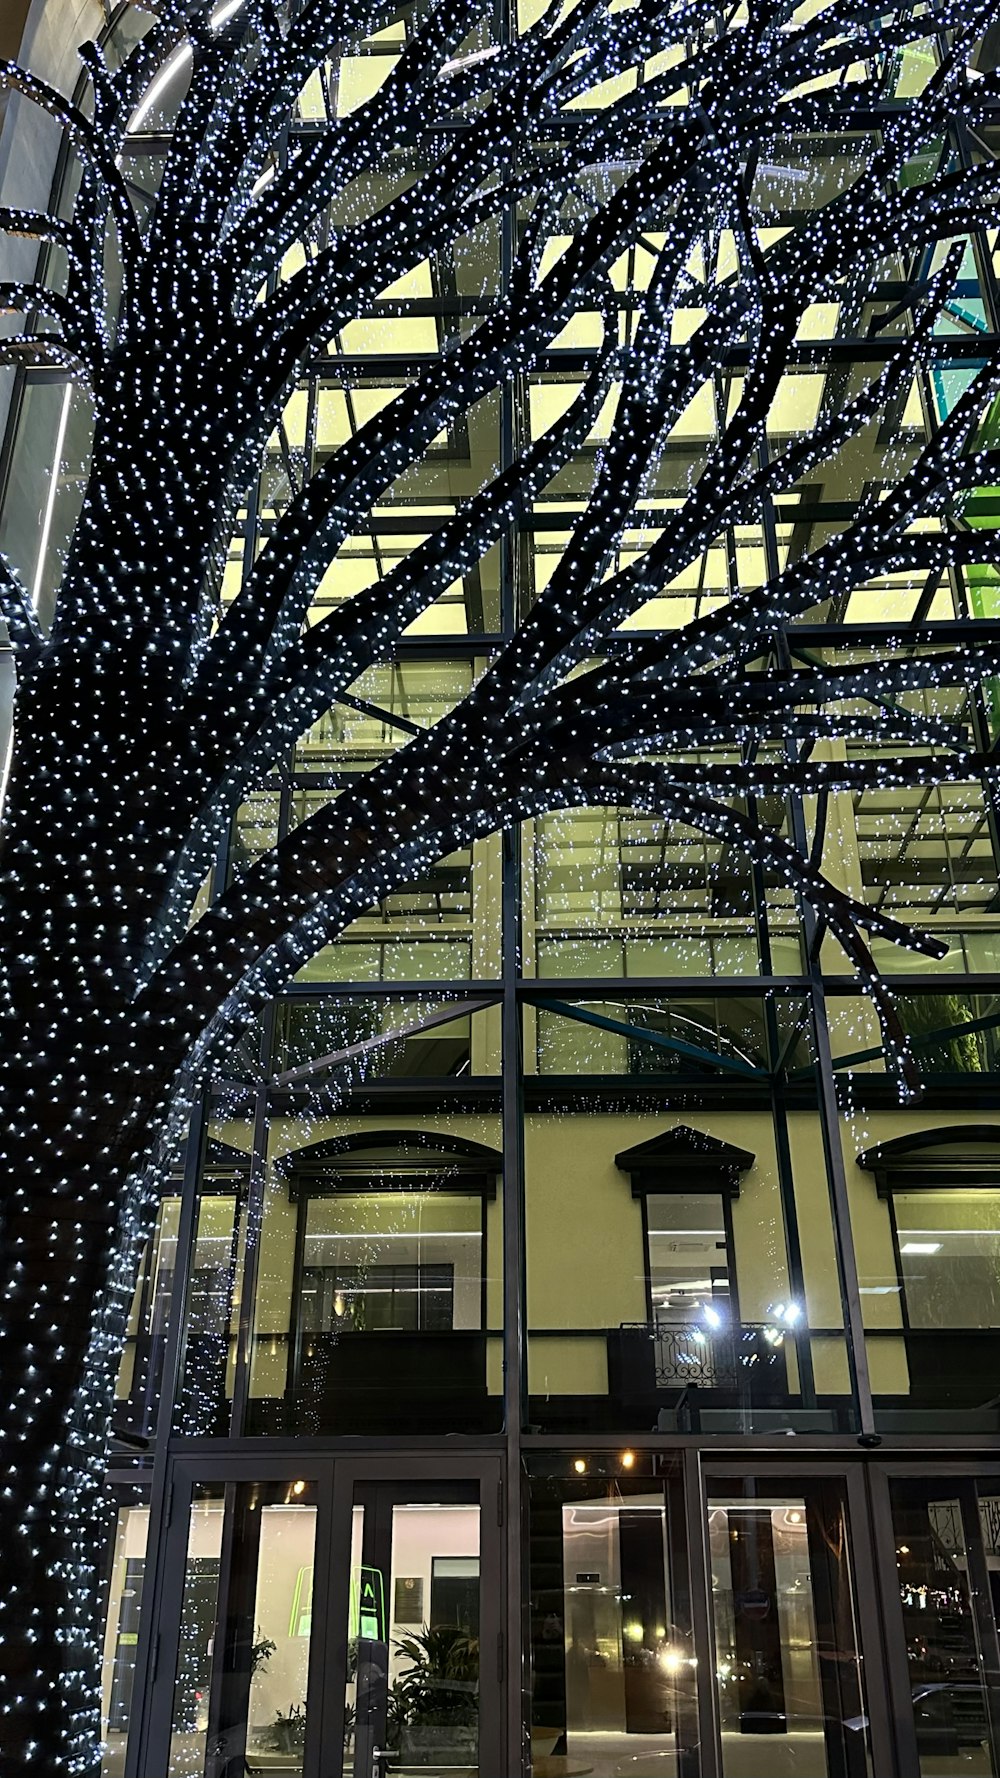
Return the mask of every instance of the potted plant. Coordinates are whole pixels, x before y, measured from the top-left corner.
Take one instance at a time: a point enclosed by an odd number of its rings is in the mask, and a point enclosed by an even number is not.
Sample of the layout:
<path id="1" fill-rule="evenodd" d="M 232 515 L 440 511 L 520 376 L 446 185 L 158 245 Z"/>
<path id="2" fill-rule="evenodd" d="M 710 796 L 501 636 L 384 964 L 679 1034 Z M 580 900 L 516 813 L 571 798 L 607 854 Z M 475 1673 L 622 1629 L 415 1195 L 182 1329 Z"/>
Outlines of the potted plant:
<path id="1" fill-rule="evenodd" d="M 301 1756 L 304 1748 L 306 1727 L 306 1709 L 304 1703 L 292 1703 L 287 1713 L 278 1710 L 274 1721 L 261 1730 L 258 1742 L 258 1751 Z"/>
<path id="2" fill-rule="evenodd" d="M 258 1625 L 257 1638 L 251 1645 L 250 1654 L 250 1670 L 252 1678 L 258 1671 L 267 1671 L 271 1655 L 276 1652 L 277 1646 L 276 1642 L 268 1638 L 263 1637 Z"/>
<path id="3" fill-rule="evenodd" d="M 403 1758 L 424 1764 L 439 1760 L 455 1763 L 455 1756 L 475 1762 L 478 1737 L 479 1642 L 456 1626 L 427 1627 L 394 1643 L 394 1650 L 405 1662 L 391 1688 L 388 1718 L 388 1738 Z"/>

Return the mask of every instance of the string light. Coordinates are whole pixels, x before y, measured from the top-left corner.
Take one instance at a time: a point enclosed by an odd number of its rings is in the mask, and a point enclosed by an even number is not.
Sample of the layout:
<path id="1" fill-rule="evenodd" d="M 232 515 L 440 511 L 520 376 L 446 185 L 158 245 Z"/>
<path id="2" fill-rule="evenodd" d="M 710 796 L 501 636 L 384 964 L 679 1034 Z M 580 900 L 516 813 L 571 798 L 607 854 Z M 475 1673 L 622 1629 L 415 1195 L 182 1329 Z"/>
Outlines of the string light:
<path id="1" fill-rule="evenodd" d="M 91 394 L 94 435 L 84 495 L 48 633 L 12 564 L 0 563 L 0 597 L 18 663 L 16 737 L 5 802 L 3 888 L 5 1497 L 11 1534 L 2 1617 L 0 1772 L 98 1770 L 94 1538 L 116 1363 L 138 1255 L 152 1225 L 158 1180 L 178 1146 L 204 1072 L 256 1010 L 358 915 L 452 851 L 515 821 L 594 801 L 647 810 L 744 851 L 841 943 L 878 1012 L 887 1066 L 910 1093 L 920 1086 L 910 1044 L 862 932 L 938 956 L 944 947 L 828 881 L 821 862 L 744 810 L 746 799 L 989 777 L 998 762 L 962 723 L 947 733 L 905 698 L 972 685 L 997 648 L 935 650 L 910 637 L 845 669 L 788 665 L 776 644 L 802 616 L 883 576 L 997 566 L 994 533 L 957 524 L 989 481 L 1000 364 L 986 338 L 926 444 L 828 540 L 668 634 L 630 636 L 644 606 L 737 526 L 753 525 L 872 425 L 893 426 L 913 382 L 956 348 L 940 331 L 963 255 L 936 248 L 991 224 L 1000 182 L 996 161 L 928 170 L 923 157 L 959 121 L 970 140 L 999 102 L 995 72 L 970 82 L 959 54 L 906 103 L 883 105 L 896 58 L 927 36 L 924 13 L 836 0 L 817 15 L 751 6 L 725 23 L 705 0 L 648 0 L 614 13 L 597 0 L 548 9 L 514 41 L 464 52 L 483 15 L 473 0 L 440 0 L 419 17 L 373 98 L 311 132 L 294 128 L 295 102 L 314 71 L 348 56 L 343 9 L 329 0 L 294 6 L 170 4 L 119 67 L 86 45 L 87 99 L 77 107 L 14 63 L 0 63 L 0 83 L 60 123 L 80 171 L 72 218 L 5 209 L 0 229 L 46 243 L 66 286 L 0 285 L 0 312 L 33 318 L 20 337 L 0 341 L 0 361 L 65 373 Z M 512 528 L 595 437 L 609 395 L 615 415 L 548 585 L 464 700 L 258 858 L 189 925 L 193 898 L 235 807 L 292 743 Z M 392 283 L 499 217 L 521 225 L 496 303 L 290 493 L 228 610 L 218 600 L 228 543 L 299 379 Z M 312 623 L 316 587 L 382 498 L 474 404 L 546 367 L 553 341 L 583 314 L 602 331 L 565 413 L 525 444 L 379 582 Z M 874 325 L 883 368 L 781 449 L 773 415 L 804 317 L 889 261 L 916 254 L 935 262 Z M 665 522 L 625 567 L 617 565 L 629 526 L 645 527 L 665 452 L 685 413 L 743 359 L 742 387 Z M 885 112 L 868 161 L 830 193 L 789 176 L 790 143 L 871 133 L 872 106 Z M 170 90 L 179 104 L 157 191 L 140 205 L 127 165 L 143 124 Z M 993 21 L 987 4 L 941 0 L 933 28 L 969 44 Z M 870 740 L 873 719 L 888 757 L 816 759 L 817 742 Z M 733 271 L 691 270 L 700 239 L 732 234 Z M 623 255 L 649 257 L 649 287 L 618 298 Z M 789 182 L 806 201 L 782 237 L 763 247 Z M 371 36 L 394 22 L 395 7 L 373 0 L 356 27 Z M 680 313 L 704 312 L 688 339 L 672 340 Z"/>

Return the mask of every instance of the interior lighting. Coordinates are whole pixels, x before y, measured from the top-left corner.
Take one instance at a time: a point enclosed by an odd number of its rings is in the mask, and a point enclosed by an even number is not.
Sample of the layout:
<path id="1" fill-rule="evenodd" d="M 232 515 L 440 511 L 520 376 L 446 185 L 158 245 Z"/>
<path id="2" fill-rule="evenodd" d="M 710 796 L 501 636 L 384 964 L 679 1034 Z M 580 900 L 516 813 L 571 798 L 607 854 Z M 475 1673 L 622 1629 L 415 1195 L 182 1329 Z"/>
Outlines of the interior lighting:
<path id="1" fill-rule="evenodd" d="M 629 1470 L 633 1468 L 635 1463 L 635 1456 L 634 1452 L 630 1450 L 626 1450 L 621 1455 L 621 1465 L 623 1469 Z"/>
<path id="2" fill-rule="evenodd" d="M 938 1242 L 908 1241 L 900 1245 L 900 1253 L 906 1255 L 932 1255 L 939 1252 L 942 1244 Z"/>
<path id="3" fill-rule="evenodd" d="M 144 95 L 128 123 L 127 133 L 132 134 L 139 130 L 170 86 L 179 72 L 190 63 L 192 54 L 190 43 L 185 41 L 168 57 L 160 71 Z M 211 28 L 217 31 L 234 16 L 244 4 L 244 0 L 226 0 L 212 14 L 210 20 Z"/>
<path id="4" fill-rule="evenodd" d="M 781 1301 L 771 1306 L 769 1313 L 782 1322 L 787 1327 L 794 1327 L 802 1318 L 803 1311 L 800 1305 L 792 1300 L 787 1303 Z"/>
<path id="5" fill-rule="evenodd" d="M 758 523 L 762 506 L 809 484 L 867 428 L 893 431 L 900 396 L 925 379 L 971 231 L 996 215 L 996 164 L 944 165 L 914 185 L 904 177 L 925 145 L 977 118 L 959 52 L 880 134 L 879 157 L 786 230 L 770 231 L 736 168 L 771 164 L 790 128 L 849 137 L 881 99 L 883 24 L 894 51 L 926 37 L 927 18 L 898 0 L 830 8 L 831 30 L 743 7 L 707 45 L 687 27 L 697 8 L 581 6 L 567 24 L 548 7 L 520 39 L 437 80 L 476 11 L 436 0 L 364 117 L 332 120 L 259 187 L 301 85 L 343 39 L 337 0 L 254 1 L 248 33 L 220 30 L 238 1 L 188 0 L 158 10 L 192 30 L 151 81 L 145 57 L 114 67 L 88 45 L 92 90 L 84 113 L 27 72 L 0 60 L 0 90 L 15 90 L 56 119 L 83 168 L 76 218 L 4 210 L 2 230 L 69 246 L 71 292 L 4 283 L 4 312 L 43 313 L 62 328 L 0 341 L 0 359 L 68 371 L 95 392 L 93 466 L 49 637 L 12 565 L 0 556 L 0 604 L 17 652 L 20 718 L 6 804 L 4 941 L 19 988 L 3 1009 L 10 1044 L 2 1303 L 13 1581 L 0 1596 L 4 1757 L 10 1770 L 94 1771 L 101 1663 L 93 1628 L 93 1513 L 129 1277 L 149 1229 L 153 1182 L 215 1057 L 320 949 L 447 854 L 564 807 L 622 806 L 751 862 L 838 941 L 881 1020 L 885 1066 L 904 1096 L 920 1093 L 920 1070 L 865 935 L 941 959 L 949 944 L 851 896 L 789 838 L 743 811 L 754 801 L 905 791 L 981 779 L 998 761 L 922 714 L 924 690 L 968 688 L 997 670 L 997 642 L 760 672 L 752 664 L 823 599 L 839 607 L 874 577 L 941 576 L 977 557 L 978 537 L 957 525 L 968 493 L 996 479 L 982 425 L 1000 391 L 1000 358 L 976 360 L 927 444 L 908 442 L 881 497 L 801 559 L 754 576 L 708 614 L 612 648 L 641 609 L 704 555 L 706 540 Z M 589 469 L 586 514 L 568 525 L 550 580 L 468 696 L 288 832 L 279 854 L 267 847 L 188 924 L 192 887 L 246 791 L 373 666 L 393 661 L 401 634 L 492 549 L 590 437 L 614 384 L 615 428 Z M 225 614 L 214 612 L 220 515 L 255 510 L 261 460 L 300 375 L 384 289 L 522 202 L 527 222 L 496 304 L 289 494 Z M 312 622 L 322 579 L 389 490 L 475 407 L 527 377 L 582 306 L 606 311 L 605 341 L 569 409 L 368 589 Z M 902 243 L 935 270 L 909 283 L 881 363 L 833 409 L 813 392 L 787 449 L 769 408 L 800 315 L 876 272 Z M 661 452 L 737 349 L 748 361 L 735 412 L 720 414 L 688 493 L 634 561 L 622 542 L 657 482 Z M 138 215 L 122 151 L 186 62 L 191 75 L 181 131 Z M 733 274 L 698 287 L 706 317 L 694 347 L 674 351 L 668 319 L 691 293 L 687 262 L 704 229 L 738 237 Z M 670 218 L 635 329 L 620 342 L 612 266 Z M 557 121 L 596 75 L 612 90 L 661 49 L 678 49 L 637 114 L 633 87 L 566 132 Z M 987 0 L 940 0 L 934 29 L 971 43 L 993 16 Z M 387 175 L 402 142 L 420 170 L 413 185 L 374 207 Z M 32 1576 L 59 1577 L 59 1622 L 35 1609 Z M 546 248 L 564 214 L 573 216 L 572 243 L 545 271 Z M 108 227 L 116 230 L 120 293 L 108 300 Z M 832 82 L 793 102 L 818 60 Z M 714 1031 L 693 1019 L 685 1027 L 703 1058 Z M 754 1070 L 754 1060 L 729 1040 L 722 1064 Z M 281 277 L 292 243 L 307 245 L 304 264 Z"/>
<path id="6" fill-rule="evenodd" d="M 74 389 L 73 382 L 67 382 L 63 397 L 57 431 L 51 475 L 42 522 L 32 593 L 32 605 L 38 607 L 43 581 L 45 564 L 48 552 L 55 506 L 58 493 L 61 464 Z"/>

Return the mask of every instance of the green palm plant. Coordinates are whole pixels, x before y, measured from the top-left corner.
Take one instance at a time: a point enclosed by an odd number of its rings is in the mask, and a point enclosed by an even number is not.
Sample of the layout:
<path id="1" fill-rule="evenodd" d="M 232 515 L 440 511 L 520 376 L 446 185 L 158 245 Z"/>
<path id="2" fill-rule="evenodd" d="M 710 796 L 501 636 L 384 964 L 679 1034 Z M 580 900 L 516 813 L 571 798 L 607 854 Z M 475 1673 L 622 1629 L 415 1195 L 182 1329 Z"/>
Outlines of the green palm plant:
<path id="1" fill-rule="evenodd" d="M 438 1724 L 459 1725 L 476 1723 L 478 1711 L 479 1641 L 455 1625 L 427 1626 L 394 1642 L 394 1651 L 409 1664 L 401 1669 L 392 1687 L 390 1720 L 396 1727 Z"/>

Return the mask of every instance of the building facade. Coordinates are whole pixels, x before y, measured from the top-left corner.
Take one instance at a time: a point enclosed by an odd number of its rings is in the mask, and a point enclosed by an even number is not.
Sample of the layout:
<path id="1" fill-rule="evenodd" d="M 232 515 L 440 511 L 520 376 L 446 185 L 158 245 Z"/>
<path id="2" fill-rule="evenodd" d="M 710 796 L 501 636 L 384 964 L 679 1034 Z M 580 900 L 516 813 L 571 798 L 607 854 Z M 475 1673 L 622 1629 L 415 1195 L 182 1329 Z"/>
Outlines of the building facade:
<path id="1" fill-rule="evenodd" d="M 921 1067 L 923 1099 L 903 1107 L 870 1006 L 837 947 L 756 862 L 692 830 L 614 807 L 559 812 L 453 855 L 318 954 L 221 1063 L 163 1197 L 134 1294 L 113 1419 L 103 1685 L 106 1778 L 367 1778 L 452 1772 L 488 1778 L 1000 1778 L 1000 841 L 995 790 L 980 782 L 758 802 L 752 818 L 815 849 L 851 893 L 948 939 L 938 965 L 876 942 Z M 458 702 L 550 575 L 600 441 L 600 426 L 519 528 L 410 628 L 392 665 L 370 671 L 241 807 L 202 894 L 206 900 L 279 836 Z M 400 280 L 384 313 L 351 325 L 292 398 L 232 544 L 221 597 L 229 600 L 304 468 L 323 460 L 495 297 L 509 265 L 504 222 Z M 650 631 L 687 622 L 809 550 L 947 416 L 958 371 L 997 334 L 996 231 L 969 237 L 935 361 L 887 422 L 715 546 L 639 615 Z M 518 389 L 485 399 L 414 468 L 316 591 L 317 614 L 373 581 L 579 388 L 591 346 L 583 316 Z M 41 611 L 51 607 L 88 449 L 86 399 L 53 371 L 16 377 L 0 472 L 0 543 L 22 567 Z M 972 642 L 1000 619 L 996 574 L 985 567 L 924 580 L 890 574 L 813 608 L 786 645 L 837 664 L 923 636 Z M 901 256 L 861 305 L 818 307 L 782 387 L 776 431 L 803 434 L 878 360 L 873 320 L 928 268 Z M 402 40 L 390 30 L 304 92 L 293 128 L 305 131 L 352 104 Z M 738 363 L 672 435 L 657 493 L 664 509 L 697 470 L 740 373 Z M 864 143 L 802 141 L 775 199 L 774 228 L 788 226 L 803 192 L 844 177 Z M 997 681 L 921 694 L 913 702 L 928 722 L 967 724 L 986 753 L 1000 733 Z M 153 191 L 178 94 L 168 68 L 132 120 L 134 191 Z M 942 49 L 933 37 L 896 59 L 885 114 L 916 90 Z M 124 55 L 145 19 L 123 4 L 103 24 L 108 57 Z M 641 247 L 615 270 L 623 327 L 645 281 Z M 700 277 L 723 276 L 735 243 L 721 230 L 701 243 Z M 824 743 L 877 756 L 877 718 L 870 739 Z M 974 522 L 996 524 L 994 497 L 982 492 Z"/>

